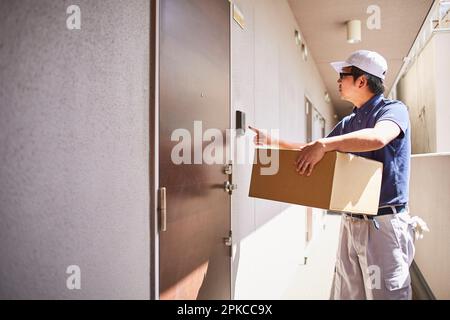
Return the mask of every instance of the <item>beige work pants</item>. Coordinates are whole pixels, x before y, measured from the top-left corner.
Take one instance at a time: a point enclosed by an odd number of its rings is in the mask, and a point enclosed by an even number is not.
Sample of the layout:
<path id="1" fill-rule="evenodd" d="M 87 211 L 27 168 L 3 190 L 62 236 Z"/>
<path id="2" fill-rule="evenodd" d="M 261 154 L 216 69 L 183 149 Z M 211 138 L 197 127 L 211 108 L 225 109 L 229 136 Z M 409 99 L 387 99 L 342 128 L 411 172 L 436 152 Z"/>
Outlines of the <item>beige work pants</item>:
<path id="1" fill-rule="evenodd" d="M 413 260 L 415 251 L 414 242 L 414 224 L 407 210 L 400 213 L 375 217 L 375 221 L 352 217 L 346 214 L 342 215 L 340 235 L 335 272 L 331 294 L 331 299 L 411 299 L 412 295 L 409 268 Z"/>

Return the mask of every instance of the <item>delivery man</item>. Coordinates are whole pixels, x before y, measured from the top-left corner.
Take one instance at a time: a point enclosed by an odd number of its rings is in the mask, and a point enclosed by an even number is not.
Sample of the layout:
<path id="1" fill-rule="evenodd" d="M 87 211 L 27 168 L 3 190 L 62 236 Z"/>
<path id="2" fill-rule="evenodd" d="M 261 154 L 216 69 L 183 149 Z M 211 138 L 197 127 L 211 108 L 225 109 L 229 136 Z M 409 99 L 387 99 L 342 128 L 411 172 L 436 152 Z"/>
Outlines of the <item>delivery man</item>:
<path id="1" fill-rule="evenodd" d="M 386 99 L 383 95 L 387 64 L 386 60 L 378 53 L 365 50 L 355 51 L 346 61 L 330 63 L 339 75 L 338 84 L 341 98 L 354 104 L 353 112 L 338 123 L 327 137 L 307 144 L 297 143 L 280 140 L 275 141 L 268 135 L 255 128 L 250 128 L 257 133 L 254 139 L 255 144 L 277 145 L 284 148 L 299 149 L 297 160 L 295 164 L 298 174 L 309 176 L 317 163 L 321 160 L 326 152 L 333 151 L 346 152 L 382 162 L 383 168 L 381 191 L 377 217 L 343 213 L 331 299 L 411 299 L 412 295 L 409 268 L 414 256 L 414 236 L 419 237 L 426 226 L 419 217 L 410 218 L 408 204 L 411 146 L 408 108 L 400 101 Z"/>

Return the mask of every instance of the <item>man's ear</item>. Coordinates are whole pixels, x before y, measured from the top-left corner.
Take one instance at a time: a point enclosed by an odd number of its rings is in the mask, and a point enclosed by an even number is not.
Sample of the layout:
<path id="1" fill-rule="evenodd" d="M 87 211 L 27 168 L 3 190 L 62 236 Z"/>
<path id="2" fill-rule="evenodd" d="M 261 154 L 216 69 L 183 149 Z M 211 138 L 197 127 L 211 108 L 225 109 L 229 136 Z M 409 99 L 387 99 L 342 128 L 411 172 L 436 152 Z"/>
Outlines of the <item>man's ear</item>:
<path id="1" fill-rule="evenodd" d="M 358 87 L 361 88 L 362 88 L 368 84 L 367 81 L 367 80 L 363 75 L 361 76 L 357 79 L 358 81 Z"/>

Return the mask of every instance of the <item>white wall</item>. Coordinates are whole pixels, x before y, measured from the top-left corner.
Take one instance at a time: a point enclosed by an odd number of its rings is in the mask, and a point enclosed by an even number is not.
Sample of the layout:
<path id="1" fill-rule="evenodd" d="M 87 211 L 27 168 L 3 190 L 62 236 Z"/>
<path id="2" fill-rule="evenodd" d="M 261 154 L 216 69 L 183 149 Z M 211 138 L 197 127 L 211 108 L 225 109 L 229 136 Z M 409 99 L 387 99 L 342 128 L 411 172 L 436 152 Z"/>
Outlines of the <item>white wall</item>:
<path id="1" fill-rule="evenodd" d="M 436 85 L 435 70 L 436 66 L 435 55 L 435 43 L 432 39 L 413 63 L 398 85 L 397 98 L 402 101 L 409 107 L 409 111 L 411 124 L 411 132 L 412 154 L 436 152 Z"/>
<path id="2" fill-rule="evenodd" d="M 264 129 L 280 129 L 280 138 L 305 142 L 306 133 L 304 100 L 306 95 L 326 120 L 326 132 L 330 131 L 334 124 L 332 106 L 324 102 L 325 88 L 310 52 L 307 62 L 302 60 L 301 49 L 295 43 L 294 30 L 299 29 L 286 0 L 234 0 L 245 17 L 245 30 L 233 21 L 232 26 L 232 109 L 246 111 L 248 124 Z M 248 194 L 254 146 L 250 142 L 254 135 L 247 131 L 246 136 L 236 138 L 235 165 L 233 179 L 238 185 L 238 189 L 232 196 L 232 223 L 234 247 L 233 265 L 233 284 L 235 299 L 276 299 L 282 297 L 296 268 L 303 260 L 305 241 L 305 208 L 275 202 L 249 198 Z"/>
<path id="3" fill-rule="evenodd" d="M 424 153 L 443 152 L 450 151 L 450 125 L 450 93 L 448 80 L 450 73 L 450 32 L 440 31 L 436 31 L 432 35 L 430 40 L 410 67 L 399 83 L 397 89 L 398 99 L 404 101 L 409 108 L 412 130 L 412 154 Z"/>
<path id="4" fill-rule="evenodd" d="M 450 227 L 450 196 L 450 172 L 448 169 L 450 166 L 450 153 L 445 153 L 441 154 L 416 155 L 412 157 L 411 164 L 410 199 L 410 210 L 412 216 L 418 216 L 424 219 L 431 231 L 425 233 L 423 239 L 416 242 L 416 250 L 415 261 L 424 277 L 437 299 L 450 299 L 450 235 L 449 231 Z"/>
<path id="5" fill-rule="evenodd" d="M 0 5 L 0 283 L 0 299 L 149 299 L 149 205 L 148 174 L 149 44 L 149 0 L 122 1 L 118 0 L 103 1 L 1 0 Z M 81 7 L 81 30 L 67 30 L 66 25 L 66 9 L 71 3 Z M 69 290 L 66 286 L 66 267 L 77 264 L 81 269 L 81 290 Z"/>
<path id="6" fill-rule="evenodd" d="M 437 116 L 436 131 L 436 152 L 450 152 L 450 79 L 450 32 L 445 32 L 441 31 L 434 35 L 435 46 L 436 94 L 436 112 Z"/>

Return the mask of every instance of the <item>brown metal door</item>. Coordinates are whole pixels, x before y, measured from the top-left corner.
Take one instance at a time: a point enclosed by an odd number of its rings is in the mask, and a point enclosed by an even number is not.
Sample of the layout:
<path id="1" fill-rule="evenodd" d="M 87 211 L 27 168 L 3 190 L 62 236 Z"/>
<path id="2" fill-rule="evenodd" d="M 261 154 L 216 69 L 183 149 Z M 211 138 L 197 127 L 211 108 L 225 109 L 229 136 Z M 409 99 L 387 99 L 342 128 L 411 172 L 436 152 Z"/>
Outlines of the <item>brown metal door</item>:
<path id="1" fill-rule="evenodd" d="M 159 185 L 166 188 L 166 231 L 160 231 L 159 236 L 160 299 L 230 299 L 230 247 L 223 244 L 230 233 L 230 195 L 224 190 L 224 183 L 229 177 L 224 173 L 226 140 L 226 130 L 229 126 L 230 76 L 230 5 L 228 0 L 160 0 L 160 139 L 159 155 L 160 174 Z M 212 128 L 220 130 L 223 147 L 214 151 L 223 154 L 220 163 L 206 164 L 202 154 L 213 143 L 211 138 L 202 139 L 204 132 Z M 191 163 L 175 164 L 171 153 L 181 142 L 182 138 L 171 138 L 175 132 L 188 134 L 182 142 L 189 146 Z M 189 158 L 186 154 L 175 152 L 175 156 L 183 154 L 185 160 Z"/>

